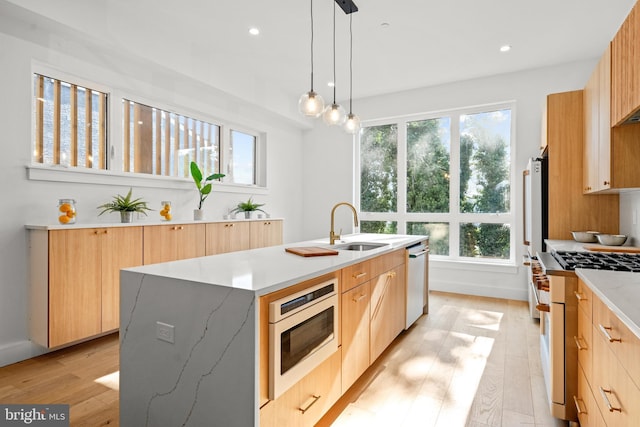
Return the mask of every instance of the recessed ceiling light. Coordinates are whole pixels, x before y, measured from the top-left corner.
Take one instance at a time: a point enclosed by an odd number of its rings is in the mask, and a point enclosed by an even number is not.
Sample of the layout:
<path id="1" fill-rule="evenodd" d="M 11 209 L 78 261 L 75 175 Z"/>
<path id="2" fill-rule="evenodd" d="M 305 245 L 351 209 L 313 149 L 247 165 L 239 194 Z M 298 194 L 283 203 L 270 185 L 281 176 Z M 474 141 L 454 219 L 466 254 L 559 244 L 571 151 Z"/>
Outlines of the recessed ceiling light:
<path id="1" fill-rule="evenodd" d="M 256 27 L 251 27 L 249 30 L 249 34 L 254 35 L 258 35 L 260 34 L 260 30 Z"/>
<path id="2" fill-rule="evenodd" d="M 391 25 L 387 22 L 383 22 L 379 25 L 383 28 L 387 28 Z"/>
<path id="3" fill-rule="evenodd" d="M 511 46 L 509 45 L 504 45 L 500 47 L 500 52 L 507 52 L 511 50 Z"/>

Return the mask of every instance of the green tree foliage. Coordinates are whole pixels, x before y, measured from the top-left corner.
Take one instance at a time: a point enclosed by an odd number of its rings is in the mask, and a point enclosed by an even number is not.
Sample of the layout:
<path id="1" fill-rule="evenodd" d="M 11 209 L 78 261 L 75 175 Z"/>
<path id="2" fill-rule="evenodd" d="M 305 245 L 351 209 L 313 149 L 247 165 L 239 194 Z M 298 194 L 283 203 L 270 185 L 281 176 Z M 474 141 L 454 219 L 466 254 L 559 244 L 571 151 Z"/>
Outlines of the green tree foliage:
<path id="1" fill-rule="evenodd" d="M 397 124 L 363 128 L 361 138 L 361 210 L 367 212 L 395 212 L 397 208 Z"/>
<path id="2" fill-rule="evenodd" d="M 395 234 L 397 234 L 397 222 L 393 221 L 360 221 L 360 232 L 365 233 Z"/>

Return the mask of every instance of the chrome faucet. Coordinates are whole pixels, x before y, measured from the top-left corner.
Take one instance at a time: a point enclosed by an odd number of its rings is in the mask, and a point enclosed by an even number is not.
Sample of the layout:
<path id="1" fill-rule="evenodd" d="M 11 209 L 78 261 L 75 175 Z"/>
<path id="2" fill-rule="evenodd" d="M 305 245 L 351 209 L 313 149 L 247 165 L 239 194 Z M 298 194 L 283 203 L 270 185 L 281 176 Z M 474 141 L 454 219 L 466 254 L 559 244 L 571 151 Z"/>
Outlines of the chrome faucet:
<path id="1" fill-rule="evenodd" d="M 336 240 L 340 239 L 341 235 L 334 232 L 334 216 L 336 208 L 341 205 L 345 205 L 351 208 L 354 216 L 354 226 L 357 227 L 358 225 L 358 218 L 357 214 L 356 209 L 353 205 L 347 202 L 340 202 L 333 207 L 331 211 L 331 218 L 330 241 L 331 245 L 335 244 Z"/>

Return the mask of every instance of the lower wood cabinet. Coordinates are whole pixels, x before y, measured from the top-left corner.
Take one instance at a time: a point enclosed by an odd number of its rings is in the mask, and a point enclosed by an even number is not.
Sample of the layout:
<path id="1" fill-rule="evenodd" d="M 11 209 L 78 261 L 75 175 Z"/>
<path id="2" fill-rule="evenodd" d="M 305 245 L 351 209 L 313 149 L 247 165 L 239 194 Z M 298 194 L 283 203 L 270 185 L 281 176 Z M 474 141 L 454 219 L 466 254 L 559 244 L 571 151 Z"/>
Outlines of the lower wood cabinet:
<path id="1" fill-rule="evenodd" d="M 250 249 L 250 223 L 237 221 L 235 222 L 213 223 L 206 224 L 206 246 L 205 255 L 211 255 Z"/>
<path id="2" fill-rule="evenodd" d="M 370 282 L 366 282 L 342 294 L 341 299 L 341 322 L 342 344 L 342 390 L 346 391 L 366 370 L 370 364 Z"/>
<path id="3" fill-rule="evenodd" d="M 198 257 L 205 256 L 205 224 L 184 224 L 144 226 L 144 256 L 143 260 L 145 265 Z"/>
<path id="4" fill-rule="evenodd" d="M 371 287 L 370 338 L 370 362 L 373 363 L 405 327 L 405 298 L 406 288 L 405 271 L 404 264 L 382 274 L 372 281 Z"/>
<path id="5" fill-rule="evenodd" d="M 341 347 L 336 352 L 277 399 L 268 403 L 260 409 L 260 426 L 285 427 L 313 427 L 339 398 L 341 394 Z"/>
<path id="6" fill-rule="evenodd" d="M 117 329 L 119 325 L 119 269 L 142 265 L 142 227 L 123 227 L 119 228 L 95 228 L 60 230 L 33 230 L 30 234 L 31 258 L 30 321 L 31 337 L 34 342 L 46 347 L 58 347 Z"/>
<path id="7" fill-rule="evenodd" d="M 272 246 L 279 245 L 283 242 L 283 220 L 264 219 L 250 222 L 250 249 Z"/>

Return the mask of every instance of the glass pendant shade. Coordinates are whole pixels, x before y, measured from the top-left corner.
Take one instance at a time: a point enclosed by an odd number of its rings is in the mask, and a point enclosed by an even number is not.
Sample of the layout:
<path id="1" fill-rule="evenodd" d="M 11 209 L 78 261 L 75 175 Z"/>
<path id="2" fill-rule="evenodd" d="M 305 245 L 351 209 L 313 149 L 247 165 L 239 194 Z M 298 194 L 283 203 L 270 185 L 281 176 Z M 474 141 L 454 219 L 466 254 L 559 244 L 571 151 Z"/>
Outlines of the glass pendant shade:
<path id="1" fill-rule="evenodd" d="M 327 106 L 324 111 L 323 118 L 324 122 L 328 125 L 341 125 L 345 122 L 346 118 L 346 114 L 344 108 L 338 104 L 334 103 Z"/>
<path id="2" fill-rule="evenodd" d="M 306 116 L 311 117 L 319 117 L 323 113 L 324 107 L 324 101 L 322 97 L 312 90 L 305 93 L 300 97 L 299 102 L 299 111 Z"/>
<path id="3" fill-rule="evenodd" d="M 359 132 L 361 125 L 360 120 L 358 116 L 350 112 L 347 116 L 346 121 L 344 125 L 344 129 L 347 133 L 351 134 L 355 134 Z"/>

